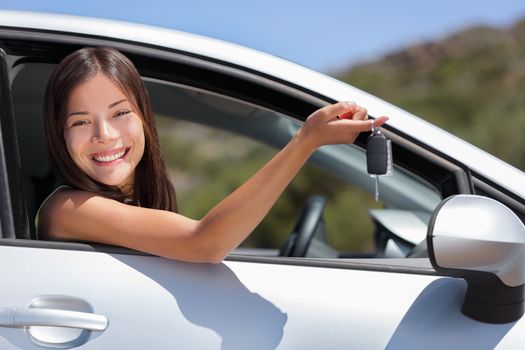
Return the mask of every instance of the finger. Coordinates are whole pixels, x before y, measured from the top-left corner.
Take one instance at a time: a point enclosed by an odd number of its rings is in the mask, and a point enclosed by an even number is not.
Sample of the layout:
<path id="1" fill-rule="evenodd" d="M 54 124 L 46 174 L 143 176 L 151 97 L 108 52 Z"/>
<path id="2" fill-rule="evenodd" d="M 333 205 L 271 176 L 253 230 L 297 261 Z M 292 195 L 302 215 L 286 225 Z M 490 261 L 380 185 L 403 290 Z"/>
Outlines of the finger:
<path id="1" fill-rule="evenodd" d="M 390 118 L 386 116 L 382 116 L 375 119 L 371 119 L 359 120 L 355 119 L 339 120 L 331 122 L 331 124 L 338 125 L 357 125 L 356 122 L 364 122 L 367 126 L 368 124 L 368 131 L 372 131 L 374 127 L 379 127 L 386 123 L 389 119 Z"/>
<path id="2" fill-rule="evenodd" d="M 388 121 L 389 117 L 385 116 L 381 116 L 375 119 L 376 120 L 371 120 L 372 122 L 371 129 L 373 129 L 375 127 L 379 127 L 381 126 Z"/>
<path id="3" fill-rule="evenodd" d="M 353 116 L 353 119 L 356 120 L 364 120 L 368 119 L 367 109 L 363 108 L 365 107 L 358 106 L 357 109 L 357 110 Z"/>
<path id="4" fill-rule="evenodd" d="M 330 105 L 324 107 L 319 110 L 323 115 L 323 119 L 327 120 L 331 120 L 336 118 L 341 119 L 341 116 L 354 111 L 356 105 L 355 102 L 349 101 L 343 101 L 345 102 L 340 102 Z"/>
<path id="5" fill-rule="evenodd" d="M 389 118 L 385 116 L 383 116 L 373 120 L 343 120 L 339 121 L 340 126 L 345 125 L 353 131 L 355 132 L 357 131 L 362 132 L 367 131 L 371 131 L 373 127 L 379 127 L 383 125 Z"/>

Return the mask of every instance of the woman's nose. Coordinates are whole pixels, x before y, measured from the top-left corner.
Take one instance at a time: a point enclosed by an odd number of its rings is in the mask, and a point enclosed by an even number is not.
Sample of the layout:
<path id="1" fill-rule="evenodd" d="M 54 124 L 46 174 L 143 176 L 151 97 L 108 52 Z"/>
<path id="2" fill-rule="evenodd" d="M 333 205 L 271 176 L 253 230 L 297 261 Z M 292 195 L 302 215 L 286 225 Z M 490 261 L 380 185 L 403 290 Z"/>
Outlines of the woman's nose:
<path id="1" fill-rule="evenodd" d="M 102 143 L 115 139 L 118 133 L 117 132 L 108 122 L 104 121 L 101 121 L 96 124 L 93 137 L 93 142 L 97 142 Z"/>

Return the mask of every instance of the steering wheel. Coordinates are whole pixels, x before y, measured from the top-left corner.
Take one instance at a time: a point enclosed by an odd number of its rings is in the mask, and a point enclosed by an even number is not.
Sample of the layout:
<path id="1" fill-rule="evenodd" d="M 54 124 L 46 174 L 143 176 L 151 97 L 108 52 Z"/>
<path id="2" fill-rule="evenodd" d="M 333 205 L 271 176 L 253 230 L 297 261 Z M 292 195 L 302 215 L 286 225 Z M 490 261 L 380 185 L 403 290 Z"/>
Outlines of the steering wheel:
<path id="1" fill-rule="evenodd" d="M 307 203 L 301 212 L 298 222 L 296 224 L 292 233 L 281 248 L 278 256 L 299 257 L 306 257 L 309 248 L 315 235 L 322 235 L 321 238 L 325 238 L 325 227 L 323 218 L 323 214 L 326 202 L 324 198 L 319 196 L 313 196 L 309 198 Z"/>

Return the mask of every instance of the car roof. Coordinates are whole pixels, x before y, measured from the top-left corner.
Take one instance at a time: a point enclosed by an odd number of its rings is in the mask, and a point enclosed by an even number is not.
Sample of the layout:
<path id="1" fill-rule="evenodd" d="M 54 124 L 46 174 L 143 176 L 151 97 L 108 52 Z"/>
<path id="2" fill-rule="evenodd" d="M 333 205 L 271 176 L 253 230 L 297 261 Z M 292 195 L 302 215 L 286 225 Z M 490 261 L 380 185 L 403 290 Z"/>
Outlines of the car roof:
<path id="1" fill-rule="evenodd" d="M 391 104 L 343 82 L 300 65 L 266 53 L 224 41 L 171 29 L 113 20 L 48 13 L 0 10 L 0 27 L 23 28 L 55 32 L 63 32 L 111 38 L 172 49 L 210 58 L 246 68 L 282 80 L 324 96 L 335 101 L 351 100 L 365 106 L 371 116 L 389 115 L 388 125 L 437 150 L 461 162 L 475 172 L 525 199 L 525 173 L 461 139 Z"/>

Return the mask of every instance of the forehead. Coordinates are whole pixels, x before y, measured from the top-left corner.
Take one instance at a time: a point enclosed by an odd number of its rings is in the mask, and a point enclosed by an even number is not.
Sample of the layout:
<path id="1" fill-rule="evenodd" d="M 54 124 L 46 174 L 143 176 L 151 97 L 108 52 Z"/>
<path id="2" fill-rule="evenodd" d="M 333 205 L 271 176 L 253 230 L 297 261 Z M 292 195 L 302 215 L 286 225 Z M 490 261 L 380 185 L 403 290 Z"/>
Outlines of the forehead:
<path id="1" fill-rule="evenodd" d="M 72 109 L 82 109 L 88 110 L 102 108 L 106 108 L 112 103 L 116 101 L 129 98 L 129 96 L 119 86 L 103 73 L 97 73 L 90 79 L 79 84 L 72 89 L 67 102 L 67 107 L 68 113 L 73 112 Z"/>

